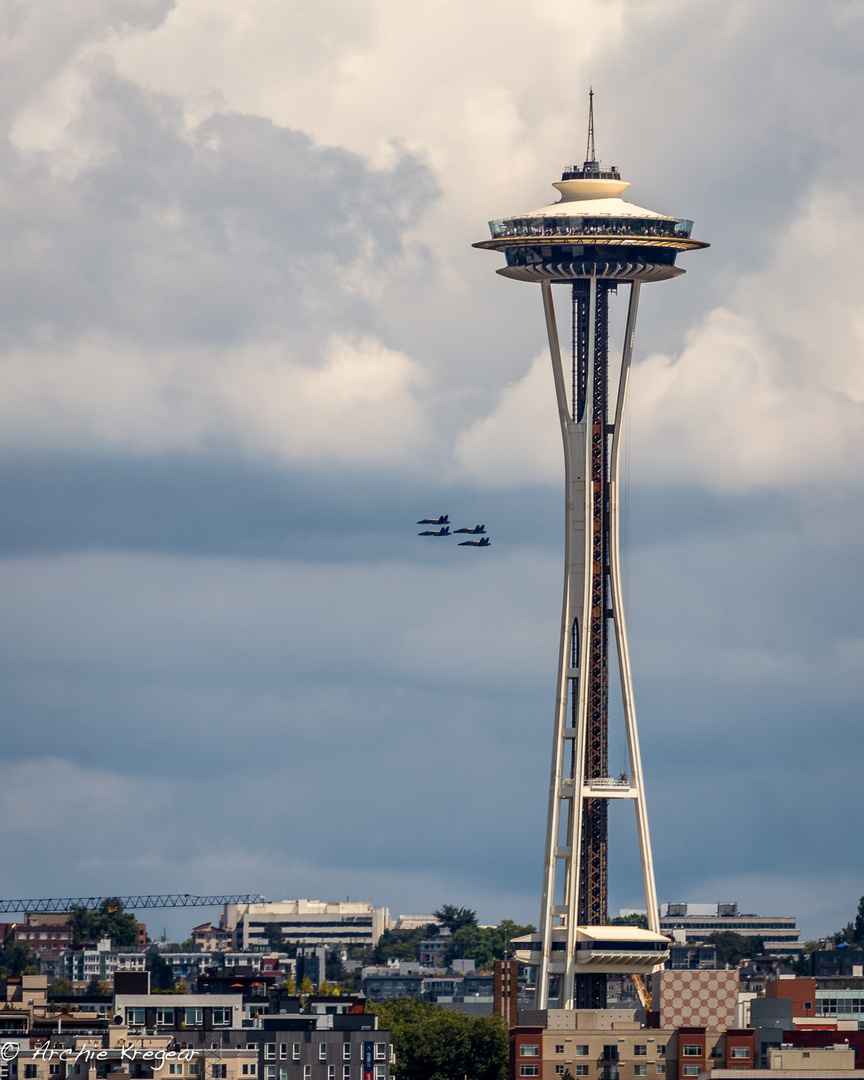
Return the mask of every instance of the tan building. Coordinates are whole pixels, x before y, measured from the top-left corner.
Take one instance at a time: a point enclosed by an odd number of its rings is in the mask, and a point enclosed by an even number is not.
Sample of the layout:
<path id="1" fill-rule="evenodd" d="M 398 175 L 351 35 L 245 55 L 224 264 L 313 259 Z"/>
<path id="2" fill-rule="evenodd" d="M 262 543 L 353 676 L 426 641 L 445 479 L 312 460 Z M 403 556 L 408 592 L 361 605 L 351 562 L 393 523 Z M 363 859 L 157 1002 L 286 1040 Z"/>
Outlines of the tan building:
<path id="1" fill-rule="evenodd" d="M 566 1071 L 575 1077 L 590 1077 L 594 1080 L 610 1077 L 626 1080 L 638 1077 L 667 1077 L 667 1045 L 674 1036 L 674 1030 L 649 1029 L 644 1026 L 645 1011 L 629 1009 L 574 1010 L 521 1011 L 519 1025 L 511 1031 L 511 1080 L 560 1080 Z"/>
<path id="2" fill-rule="evenodd" d="M 271 925 L 279 926 L 286 941 L 304 945 L 330 947 L 359 946 L 374 946 L 385 929 L 390 926 L 389 908 L 373 908 L 370 901 L 349 902 L 329 902 L 317 900 L 300 899 L 274 902 L 227 904 L 220 916 L 220 929 L 232 931 L 236 948 L 245 950 L 267 944 L 266 929 Z"/>

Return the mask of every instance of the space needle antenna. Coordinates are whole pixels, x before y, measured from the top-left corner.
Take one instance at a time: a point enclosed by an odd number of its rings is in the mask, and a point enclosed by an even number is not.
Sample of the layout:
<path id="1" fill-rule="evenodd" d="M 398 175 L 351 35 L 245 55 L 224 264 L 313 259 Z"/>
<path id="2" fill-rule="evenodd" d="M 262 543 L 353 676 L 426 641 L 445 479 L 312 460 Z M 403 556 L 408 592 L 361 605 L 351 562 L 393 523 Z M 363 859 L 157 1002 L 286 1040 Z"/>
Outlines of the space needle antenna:
<path id="1" fill-rule="evenodd" d="M 586 162 L 592 162 L 596 160 L 594 129 L 593 102 L 593 86 L 589 86 L 589 106 L 588 137 L 586 151 Z"/>

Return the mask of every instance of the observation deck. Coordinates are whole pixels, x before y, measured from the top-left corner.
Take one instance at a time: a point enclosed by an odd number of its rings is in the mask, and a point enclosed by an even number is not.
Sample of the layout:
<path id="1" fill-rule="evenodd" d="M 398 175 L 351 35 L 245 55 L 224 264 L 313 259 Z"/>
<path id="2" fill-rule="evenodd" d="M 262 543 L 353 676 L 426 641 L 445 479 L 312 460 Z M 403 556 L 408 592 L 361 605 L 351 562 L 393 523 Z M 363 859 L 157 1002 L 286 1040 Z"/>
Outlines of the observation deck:
<path id="1" fill-rule="evenodd" d="M 496 272 L 514 280 L 566 282 L 591 277 L 625 282 L 664 280 L 682 275 L 685 271 L 674 264 L 678 252 L 706 248 L 709 244 L 691 238 L 692 220 L 666 216 L 625 201 L 620 195 L 630 184 L 621 180 L 616 166 L 603 172 L 596 161 L 586 161 L 581 169 L 575 166 L 564 170 L 561 180 L 553 185 L 562 195 L 558 202 L 512 217 L 489 222 L 492 239 L 475 243 L 473 247 L 503 252 L 507 264 Z"/>
<path id="2" fill-rule="evenodd" d="M 648 974 L 666 962 L 669 956 L 669 937 L 638 927 L 614 925 L 576 926 L 575 960 L 576 973 L 619 974 Z M 529 966 L 539 965 L 543 948 L 542 934 L 536 933 L 511 940 L 517 962 Z M 566 964 L 567 929 L 554 928 L 552 934 L 549 974 L 562 973 Z"/>

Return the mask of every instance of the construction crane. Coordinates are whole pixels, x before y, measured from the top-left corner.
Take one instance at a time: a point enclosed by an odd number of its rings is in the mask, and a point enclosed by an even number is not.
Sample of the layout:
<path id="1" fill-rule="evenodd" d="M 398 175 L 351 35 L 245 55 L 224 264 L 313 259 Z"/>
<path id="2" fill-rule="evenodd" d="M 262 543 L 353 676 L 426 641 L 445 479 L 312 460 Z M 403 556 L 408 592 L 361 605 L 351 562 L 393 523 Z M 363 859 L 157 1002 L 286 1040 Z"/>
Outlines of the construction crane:
<path id="1" fill-rule="evenodd" d="M 45 898 L 34 899 L 0 900 L 0 913 L 15 912 L 68 912 L 76 908 L 97 908 L 105 901 L 119 901 L 125 911 L 159 908 L 192 907 L 215 907 L 229 904 L 266 903 L 266 898 L 256 894 L 238 894 L 201 896 L 190 894 L 161 894 L 112 897 Z"/>
<path id="2" fill-rule="evenodd" d="M 639 974 L 632 974 L 630 977 L 636 991 L 639 1001 L 644 1009 L 651 1011 L 652 997 Z"/>

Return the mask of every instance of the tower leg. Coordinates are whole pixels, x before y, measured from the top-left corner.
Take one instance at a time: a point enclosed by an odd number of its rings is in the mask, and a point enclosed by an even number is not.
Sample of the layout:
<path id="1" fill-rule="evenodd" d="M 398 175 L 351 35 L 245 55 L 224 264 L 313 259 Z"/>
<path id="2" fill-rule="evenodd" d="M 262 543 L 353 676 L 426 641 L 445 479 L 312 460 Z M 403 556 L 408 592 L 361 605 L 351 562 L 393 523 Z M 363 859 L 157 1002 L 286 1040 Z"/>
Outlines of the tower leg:
<path id="1" fill-rule="evenodd" d="M 553 751 L 551 767 L 540 933 L 541 944 L 535 1000 L 537 1009 L 550 1006 L 550 983 L 556 981 L 555 1005 L 560 1008 L 602 1008 L 606 1006 L 606 974 L 578 970 L 578 929 L 608 924 L 607 814 L 610 785 L 624 786 L 615 796 L 634 799 L 650 930 L 659 926 L 621 590 L 618 501 L 621 436 L 640 287 L 632 284 L 614 422 L 608 425 L 608 297 L 614 286 L 592 277 L 574 284 L 572 290 L 572 379 L 565 379 L 550 282 L 541 284 L 565 458 L 565 567 Z M 632 781 L 608 777 L 608 661 L 610 617 L 614 622 Z"/>

